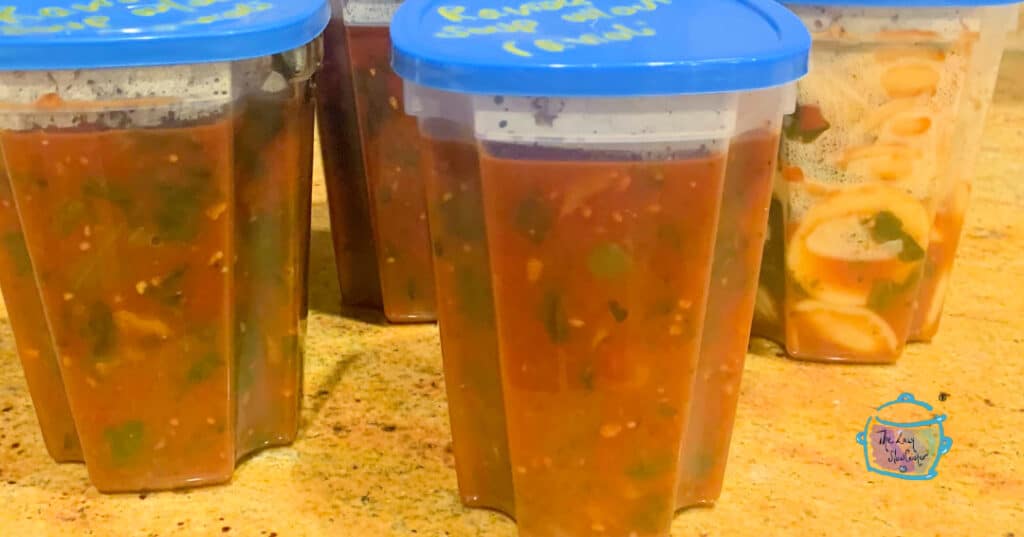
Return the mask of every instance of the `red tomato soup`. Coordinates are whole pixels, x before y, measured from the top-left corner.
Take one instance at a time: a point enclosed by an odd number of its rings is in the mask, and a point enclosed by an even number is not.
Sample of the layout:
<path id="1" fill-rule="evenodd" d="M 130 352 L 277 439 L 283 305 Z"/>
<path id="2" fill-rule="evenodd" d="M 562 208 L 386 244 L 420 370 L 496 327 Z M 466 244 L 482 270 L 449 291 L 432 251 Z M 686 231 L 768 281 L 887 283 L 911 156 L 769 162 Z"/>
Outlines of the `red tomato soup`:
<path id="1" fill-rule="evenodd" d="M 82 449 L 93 483 L 102 491 L 161 489 L 228 481 L 238 457 L 261 447 L 293 441 L 298 425 L 308 249 L 312 107 L 309 82 L 303 78 L 280 93 L 238 101 L 232 114 L 207 120 L 148 128 L 110 127 L 111 121 L 77 127 L 0 132 L 0 139 L 27 244 L 45 308 Z"/>
<path id="2" fill-rule="evenodd" d="M 645 160 L 630 152 L 607 153 L 488 145 L 481 157 L 482 183 L 491 264 L 517 521 L 521 536 L 581 535 L 660 536 L 667 534 L 674 510 L 682 441 L 691 400 L 725 168 L 725 155 L 700 153 Z"/>
<path id="3" fill-rule="evenodd" d="M 317 82 L 318 95 L 317 102 L 325 179 L 328 193 L 332 233 L 338 275 L 343 302 L 350 307 L 382 309 L 381 287 L 360 137 L 346 30 L 339 16 L 329 24 L 324 35 L 325 53 L 323 65 Z"/>
<path id="4" fill-rule="evenodd" d="M 77 434 L 68 403 L 36 282 L 35 276 L 4 165 L 0 158 L 0 266 L 0 285 L 17 348 L 47 450 L 57 462 L 82 461 L 82 456 Z"/>
<path id="5" fill-rule="evenodd" d="M 225 212 L 232 199 L 231 121 L 180 129 L 6 132 L 0 135 L 19 209 L 47 309 L 90 476 L 99 489 L 112 490 L 167 487 L 191 478 L 213 482 L 226 480 L 233 469 L 231 387 L 229 372 L 232 292 L 228 261 L 235 256 L 231 220 Z M 167 480 L 152 481 L 159 473 Z"/>
<path id="6" fill-rule="evenodd" d="M 456 467 L 462 501 L 469 506 L 497 509 L 511 516 L 514 512 L 514 503 L 499 360 L 492 285 L 481 189 L 479 159 L 475 141 L 435 140 L 425 136 L 423 154 L 433 245 L 438 302 L 437 306 Z"/>
<path id="7" fill-rule="evenodd" d="M 423 171 L 420 164 L 419 135 L 416 119 L 404 113 L 402 81 L 390 68 L 389 59 L 391 45 L 388 27 L 352 27 L 345 28 L 345 35 L 355 106 L 369 206 L 384 313 L 391 322 L 431 321 L 435 319 L 435 293 Z M 342 259 L 341 277 L 347 288 L 360 287 L 373 288 L 372 278 L 365 276 L 367 262 Z M 343 236 L 336 238 L 342 251 L 364 252 L 365 238 Z M 365 233 L 365 226 L 341 225 L 352 217 L 336 214 L 336 233 Z M 335 198 L 359 196 L 364 187 L 351 185 L 336 189 Z M 323 120 L 334 123 L 346 121 L 346 117 L 327 116 Z M 342 148 L 340 158 L 351 158 L 351 148 Z M 360 176 L 341 177 L 341 182 L 359 181 Z M 343 203 L 332 210 L 344 211 L 347 206 Z M 356 293 L 366 303 L 365 290 Z M 336 127 L 348 134 L 350 129 Z"/>
<path id="8" fill-rule="evenodd" d="M 304 347 L 307 312 L 307 287 L 313 139 L 311 128 L 314 110 L 309 86 L 301 85 L 296 91 L 296 96 L 283 102 L 278 99 L 250 99 L 235 124 L 235 232 L 237 263 L 235 290 L 236 325 L 235 342 L 237 413 L 237 438 L 236 453 L 240 456 L 267 446 L 291 444 L 297 434 L 301 402 Z"/>
<path id="9" fill-rule="evenodd" d="M 766 234 L 767 218 L 779 140 L 775 133 L 755 130 L 734 139 L 730 147 L 710 284 L 706 316 L 687 432 L 684 440 L 677 503 L 679 507 L 713 502 L 720 496 L 739 394 L 739 389 L 751 326 L 749 320 L 753 311 L 758 283 L 757 277 Z"/>

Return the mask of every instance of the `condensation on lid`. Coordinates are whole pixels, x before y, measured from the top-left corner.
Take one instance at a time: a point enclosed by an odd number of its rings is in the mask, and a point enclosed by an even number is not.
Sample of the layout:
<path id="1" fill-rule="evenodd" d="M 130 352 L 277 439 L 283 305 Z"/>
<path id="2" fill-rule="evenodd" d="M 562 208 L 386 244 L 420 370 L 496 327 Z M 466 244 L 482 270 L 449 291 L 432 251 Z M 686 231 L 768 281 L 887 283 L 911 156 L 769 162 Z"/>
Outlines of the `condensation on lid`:
<path id="1" fill-rule="evenodd" d="M 485 3 L 454 0 L 407 0 L 392 19 L 393 64 L 399 75 L 419 85 L 456 92 L 499 95 L 583 97 L 615 97 L 672 95 L 739 91 L 778 86 L 805 75 L 811 38 L 801 21 L 782 5 L 770 0 L 550 0 L 538 2 L 519 0 L 498 0 Z"/>
<path id="2" fill-rule="evenodd" d="M 343 2 L 342 16 L 346 25 L 364 26 L 388 26 L 394 14 L 404 0 L 348 0 Z"/>
<path id="3" fill-rule="evenodd" d="M 615 99 L 597 99 L 498 97 L 474 96 L 474 118 L 477 138 L 490 141 L 521 143 L 545 139 L 549 145 L 606 145 L 699 142 L 729 139 L 735 131 L 738 93 L 686 96 L 665 96 L 634 100 L 627 110 Z"/>
<path id="4" fill-rule="evenodd" d="M 898 33 L 913 30 L 915 43 L 951 43 L 961 38 L 965 32 L 977 32 L 981 30 L 982 21 L 977 8 L 935 8 L 907 11 L 900 8 L 792 5 L 792 9 L 805 23 L 816 40 L 840 41 L 845 42 L 874 42 L 888 32 Z"/>
<path id="5" fill-rule="evenodd" d="M 44 3 L 37 0 L 0 0 L 0 70 L 44 70 L 160 66 L 244 60 L 278 53 L 305 45 L 317 37 L 328 24 L 331 8 L 326 0 L 51 0 Z"/>
<path id="6" fill-rule="evenodd" d="M 963 0 L 865 0 L 821 1 L 785 0 L 785 4 L 795 11 L 807 25 L 816 40 L 822 39 L 847 42 L 877 41 L 878 34 L 911 30 L 918 31 L 917 42 L 951 42 L 960 39 L 965 31 L 974 32 L 981 31 L 982 18 L 1003 15 L 993 14 L 991 10 L 1010 10 L 1012 4 L 1018 1 L 990 0 L 979 1 Z M 1016 18 L 1008 17 L 1001 31 L 1011 32 L 1016 26 Z M 834 27 L 841 27 L 842 31 L 833 31 Z"/>
<path id="7" fill-rule="evenodd" d="M 244 83 L 245 72 L 235 76 L 230 62 L 219 62 L 189 65 L 95 70 L 16 71 L 0 73 L 0 130 L 28 130 L 38 128 L 71 128 L 80 123 L 103 123 L 103 118 L 114 118 L 118 121 L 127 120 L 131 125 L 147 127 L 160 125 L 171 117 L 187 121 L 223 113 L 235 98 L 233 87 Z M 248 85 L 267 84 L 262 80 L 252 80 Z"/>

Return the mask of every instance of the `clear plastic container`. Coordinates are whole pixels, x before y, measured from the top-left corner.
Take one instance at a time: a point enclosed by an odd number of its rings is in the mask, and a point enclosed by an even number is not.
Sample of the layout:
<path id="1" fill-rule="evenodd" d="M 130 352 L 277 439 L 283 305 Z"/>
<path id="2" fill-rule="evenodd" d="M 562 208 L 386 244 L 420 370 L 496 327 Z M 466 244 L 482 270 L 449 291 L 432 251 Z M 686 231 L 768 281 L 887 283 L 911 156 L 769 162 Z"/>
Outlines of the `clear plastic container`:
<path id="1" fill-rule="evenodd" d="M 466 506 L 495 509 L 511 516 L 515 513 L 498 348 L 497 330 L 484 214 L 479 154 L 474 134 L 472 100 L 468 96 L 434 90 L 406 83 L 406 112 L 419 117 L 422 159 L 425 176 L 438 303 L 437 309 L 457 476 L 462 500 Z"/>
<path id="2" fill-rule="evenodd" d="M 1018 51 L 1024 51 L 1024 4 L 1021 4 L 1016 31 L 1011 33 L 1007 47 L 1009 50 Z"/>
<path id="3" fill-rule="evenodd" d="M 749 92 L 740 96 L 735 133 L 730 143 L 711 274 L 707 307 L 689 421 L 683 443 L 677 507 L 714 503 L 718 498 L 722 488 L 751 326 L 751 320 L 758 286 L 758 275 L 767 229 L 767 218 L 779 145 L 779 136 L 783 115 L 792 113 L 795 100 L 795 85 Z"/>
<path id="4" fill-rule="evenodd" d="M 464 504 L 476 507 L 487 507 L 514 515 L 508 456 L 490 272 L 484 228 L 478 152 L 472 130 L 471 101 L 464 96 L 408 85 L 406 111 L 419 117 L 423 144 L 438 296 L 438 309 L 458 476 Z M 796 86 L 788 86 L 746 93 L 740 97 L 737 127 L 729 147 L 704 330 L 690 415 L 680 467 L 678 507 L 712 503 L 720 496 L 751 324 L 737 321 L 751 316 L 757 289 L 756 268 L 760 266 L 778 147 L 782 116 L 792 112 Z"/>
<path id="5" fill-rule="evenodd" d="M 319 130 L 337 270 L 343 302 L 350 307 L 382 309 L 381 285 L 370 210 L 370 202 L 365 175 L 345 26 L 342 20 L 341 3 L 335 0 L 333 4 L 332 19 L 324 33 L 324 54 L 323 65 L 317 80 L 317 109 Z"/>
<path id="6" fill-rule="evenodd" d="M 16 222 L 23 229 L 26 258 L 2 273 L 6 293 L 15 277 L 27 277 L 38 285 L 38 295 L 29 292 L 22 302 L 41 299 L 48 333 L 60 369 L 43 376 L 26 360 L 28 345 L 18 341 L 32 392 L 65 392 L 91 481 L 102 491 L 154 490 L 229 481 L 237 459 L 260 448 L 290 443 L 296 436 L 301 399 L 302 351 L 305 330 L 313 119 L 312 77 L 320 62 L 319 34 L 329 17 L 326 3 L 312 0 L 225 17 L 223 6 L 196 7 L 194 12 L 158 14 L 143 8 L 105 12 L 105 27 L 74 40 L 35 34 L 5 34 L 0 43 L 17 53 L 0 62 L 0 146 L 16 208 Z M 37 403 L 44 429 L 66 421 L 66 408 Z M 10 310 L 14 326 L 39 320 L 28 307 Z M 207 20 L 200 37 L 168 29 Z M 151 39 L 126 39 L 110 28 L 131 28 Z M 216 38 L 222 48 L 211 50 L 203 42 Z"/>
<path id="7" fill-rule="evenodd" d="M 752 310 L 782 116 L 793 107 L 794 81 L 804 72 L 810 40 L 799 20 L 773 2 L 706 0 L 685 6 L 656 2 L 627 21 L 573 21 L 582 15 L 558 6 L 519 22 L 545 38 L 515 40 L 483 27 L 517 9 L 512 4 L 470 8 L 428 0 L 403 4 L 392 21 L 395 69 L 406 81 L 406 110 L 420 117 L 439 301 L 439 316 L 458 476 L 464 504 L 501 510 L 516 519 L 522 537 L 570 535 L 666 536 L 676 508 L 717 499 L 728 441 L 716 428 L 730 429 Z M 729 22 L 744 38 L 724 44 L 707 30 Z M 693 471 L 691 458 L 714 458 L 713 468 Z M 592 9 L 607 13 L 623 11 L 612 2 L 595 1 Z M 723 197 L 729 212 L 737 221 L 719 225 Z M 605 46 L 570 47 L 584 41 Z M 702 354 L 702 336 L 712 343 Z M 721 284 L 710 288 L 713 272 Z"/>
<path id="8" fill-rule="evenodd" d="M 32 262 L 29 255 L 10 184 L 3 161 L 0 159 L 0 266 L 0 285 L 18 352 L 36 412 L 45 445 L 50 455 L 58 462 L 82 461 L 81 448 L 68 402 L 36 282 Z"/>
<path id="9" fill-rule="evenodd" d="M 427 221 L 424 180 L 415 118 L 403 113 L 402 81 L 389 65 L 390 42 L 388 22 L 401 0 L 334 0 L 334 17 L 326 37 L 325 83 L 320 92 L 322 134 L 338 273 L 344 302 L 351 306 L 382 308 L 387 319 L 393 322 L 430 322 L 436 318 L 431 249 Z"/>
<path id="10" fill-rule="evenodd" d="M 930 340 L 936 331 L 962 225 L 986 110 L 990 101 L 1007 32 L 1015 20 L 1015 6 L 963 0 L 967 7 L 917 7 L 921 2 L 862 3 L 852 2 L 788 2 L 815 36 L 811 74 L 800 83 L 797 112 L 786 120 L 770 236 L 765 257 L 754 333 L 782 341 L 791 356 L 802 359 L 878 363 L 897 361 L 907 340 Z"/>
<path id="11" fill-rule="evenodd" d="M 962 103 L 953 128 L 953 150 L 950 170 L 942 176 L 940 181 L 925 267 L 917 300 L 909 337 L 910 341 L 930 341 L 938 331 L 955 258 L 962 231 L 977 161 L 981 151 L 985 121 L 994 93 L 1006 41 L 1006 32 L 1017 27 L 1017 21 L 1013 19 L 1013 6 L 986 7 L 988 11 L 981 14 L 981 30 L 970 52 L 970 64 L 962 96 Z"/>

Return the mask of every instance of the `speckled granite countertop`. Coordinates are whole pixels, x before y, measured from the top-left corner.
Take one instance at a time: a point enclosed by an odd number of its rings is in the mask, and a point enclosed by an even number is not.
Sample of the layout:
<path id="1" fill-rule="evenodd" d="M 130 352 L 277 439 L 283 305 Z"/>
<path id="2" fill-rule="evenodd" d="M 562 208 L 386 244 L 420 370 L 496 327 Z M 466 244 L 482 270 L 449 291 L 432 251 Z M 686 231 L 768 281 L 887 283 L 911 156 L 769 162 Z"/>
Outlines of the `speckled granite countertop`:
<path id="1" fill-rule="evenodd" d="M 1024 202 L 1024 52 L 1008 55 L 987 134 L 984 154 L 944 326 L 933 345 L 913 345 L 894 367 L 830 366 L 784 361 L 764 342 L 754 342 L 759 353 L 749 356 L 725 490 L 717 507 L 691 510 L 676 517 L 674 536 L 856 535 L 1024 537 Z M 266 451 L 241 464 L 231 485 L 173 493 L 102 496 L 89 485 L 83 465 L 53 463 L 44 450 L 5 318 L 0 319 L 0 537 L 65 535 L 132 536 L 227 535 L 256 536 L 515 536 L 515 525 L 497 514 L 463 509 L 457 500 L 436 326 L 392 327 L 341 318 L 322 183 L 315 204 L 304 427 L 294 447 Z M 954 439 L 953 451 L 940 463 L 938 479 L 926 482 L 900 481 L 868 473 L 854 436 L 877 405 L 909 390 L 949 416 L 946 433 Z"/>

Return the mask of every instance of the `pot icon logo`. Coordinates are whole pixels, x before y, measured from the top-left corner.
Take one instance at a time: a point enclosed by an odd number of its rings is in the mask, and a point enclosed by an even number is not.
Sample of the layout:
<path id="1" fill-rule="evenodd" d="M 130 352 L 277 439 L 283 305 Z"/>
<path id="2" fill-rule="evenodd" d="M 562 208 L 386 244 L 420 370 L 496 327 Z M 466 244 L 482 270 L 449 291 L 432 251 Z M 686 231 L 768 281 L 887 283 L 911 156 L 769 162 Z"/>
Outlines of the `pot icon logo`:
<path id="1" fill-rule="evenodd" d="M 895 400 L 883 404 L 876 409 L 877 413 L 867 419 L 864 430 L 857 434 L 856 441 L 863 447 L 866 466 L 869 471 L 905 480 L 929 480 L 934 478 L 939 460 L 951 449 L 952 439 L 944 435 L 943 424 L 947 417 L 943 414 L 935 414 L 931 405 L 915 399 L 911 393 L 903 393 Z"/>

